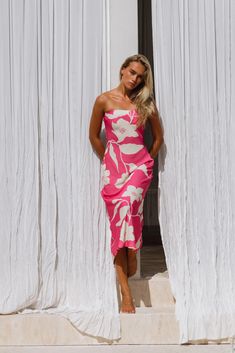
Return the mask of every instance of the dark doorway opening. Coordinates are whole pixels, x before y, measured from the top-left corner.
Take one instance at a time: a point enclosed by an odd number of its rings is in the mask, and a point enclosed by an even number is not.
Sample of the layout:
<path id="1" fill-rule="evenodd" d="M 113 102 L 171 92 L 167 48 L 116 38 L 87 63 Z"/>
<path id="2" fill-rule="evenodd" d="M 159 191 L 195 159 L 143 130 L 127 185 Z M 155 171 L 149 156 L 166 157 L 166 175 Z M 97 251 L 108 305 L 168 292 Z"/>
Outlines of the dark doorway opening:
<path id="1" fill-rule="evenodd" d="M 160 227 L 158 219 L 158 162 L 157 157 L 155 161 L 154 172 L 154 176 L 151 184 L 145 198 L 144 205 L 144 216 L 143 239 L 143 245 L 162 245 Z M 152 26 L 152 21 L 151 0 L 138 0 L 138 52 L 146 56 L 150 62 L 154 75 L 153 56 Z M 148 148 L 150 148 L 152 142 L 151 139 L 151 133 L 150 126 L 147 126 L 145 132 L 145 142 Z"/>

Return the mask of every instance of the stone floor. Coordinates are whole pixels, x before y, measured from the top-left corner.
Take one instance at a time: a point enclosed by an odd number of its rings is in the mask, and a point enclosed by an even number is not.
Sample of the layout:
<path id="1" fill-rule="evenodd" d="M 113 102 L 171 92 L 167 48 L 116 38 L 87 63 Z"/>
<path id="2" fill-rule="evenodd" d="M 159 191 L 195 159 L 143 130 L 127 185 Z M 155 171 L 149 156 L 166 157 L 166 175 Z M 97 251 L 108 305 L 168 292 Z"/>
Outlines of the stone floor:
<path id="1" fill-rule="evenodd" d="M 182 346 L 178 345 L 125 345 L 121 346 L 27 346 L 23 346 L 19 347 L 13 346 L 8 347 L 0 346 L 0 353 L 235 353 L 235 349 L 230 345 L 200 345 L 194 346 L 186 345 Z"/>

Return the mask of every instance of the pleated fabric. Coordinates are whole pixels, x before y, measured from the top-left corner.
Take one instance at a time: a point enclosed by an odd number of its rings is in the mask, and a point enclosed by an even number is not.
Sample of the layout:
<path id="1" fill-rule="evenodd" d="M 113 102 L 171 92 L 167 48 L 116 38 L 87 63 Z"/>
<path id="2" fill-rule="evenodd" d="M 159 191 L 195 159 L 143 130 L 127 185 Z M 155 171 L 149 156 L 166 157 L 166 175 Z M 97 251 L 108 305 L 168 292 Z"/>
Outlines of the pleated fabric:
<path id="1" fill-rule="evenodd" d="M 235 200 L 235 84 L 235 2 L 228 0 L 200 0 L 196 1 L 184 0 L 152 0 L 153 30 L 155 78 L 157 101 L 161 114 L 164 128 L 165 142 L 159 156 L 159 217 L 168 270 L 173 293 L 176 299 L 176 313 L 180 328 L 180 342 L 199 340 L 211 340 L 232 337 L 235 333 L 235 220 L 234 216 Z"/>
<path id="2" fill-rule="evenodd" d="M 107 89 L 108 78 L 105 69 L 108 56 L 107 38 L 107 0 L 56 1 L 44 0 L 20 0 L 14 1 L 2 0 L 0 15 L 0 115 L 0 210 L 0 247 L 1 251 L 0 262 L 1 273 L 0 280 L 0 313 L 5 314 L 16 312 L 20 313 L 41 312 L 60 314 L 69 319 L 80 331 L 109 339 L 120 338 L 120 326 L 117 301 L 115 272 L 110 251 L 110 232 L 104 203 L 100 196 L 101 184 L 101 164 L 91 147 L 88 136 L 89 121 L 94 100 L 99 93 Z"/>

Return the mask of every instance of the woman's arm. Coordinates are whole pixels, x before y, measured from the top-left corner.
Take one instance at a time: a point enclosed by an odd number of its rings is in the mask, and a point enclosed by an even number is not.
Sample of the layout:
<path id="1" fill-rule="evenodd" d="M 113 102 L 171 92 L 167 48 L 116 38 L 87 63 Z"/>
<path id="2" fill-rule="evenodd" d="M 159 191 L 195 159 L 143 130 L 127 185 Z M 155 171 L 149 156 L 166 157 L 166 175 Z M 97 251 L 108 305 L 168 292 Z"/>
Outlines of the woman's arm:
<path id="1" fill-rule="evenodd" d="M 157 108 L 156 107 L 155 111 L 149 119 L 148 119 L 150 123 L 151 127 L 152 134 L 153 138 L 153 142 L 151 148 L 149 152 L 152 158 L 155 158 L 157 155 L 163 142 L 164 142 L 163 131 L 163 130 L 161 126 L 159 115 Z"/>
<path id="2" fill-rule="evenodd" d="M 101 160 L 103 159 L 105 148 L 100 138 L 100 133 L 102 124 L 102 120 L 104 115 L 106 98 L 105 99 L 104 95 L 99 95 L 101 96 L 98 96 L 93 107 L 93 109 L 90 121 L 89 132 L 89 139 L 91 143 L 92 146 L 98 155 Z"/>

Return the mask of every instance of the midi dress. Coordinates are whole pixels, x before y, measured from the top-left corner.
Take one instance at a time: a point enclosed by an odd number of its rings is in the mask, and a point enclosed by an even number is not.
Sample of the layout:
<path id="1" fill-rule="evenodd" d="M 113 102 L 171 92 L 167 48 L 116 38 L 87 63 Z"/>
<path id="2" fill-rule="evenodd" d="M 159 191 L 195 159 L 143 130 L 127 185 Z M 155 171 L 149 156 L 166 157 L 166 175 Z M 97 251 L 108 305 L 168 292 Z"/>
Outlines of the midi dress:
<path id="1" fill-rule="evenodd" d="M 115 257 L 119 249 L 125 247 L 137 250 L 141 248 L 142 244 L 143 210 L 144 197 L 148 189 L 153 176 L 153 170 L 154 160 L 150 155 L 144 143 L 144 126 L 137 126 L 138 114 L 136 109 L 126 110 L 115 109 L 105 112 L 103 117 L 107 144 L 102 162 L 102 181 L 101 195 L 105 203 L 110 225 L 111 235 L 111 253 Z"/>

